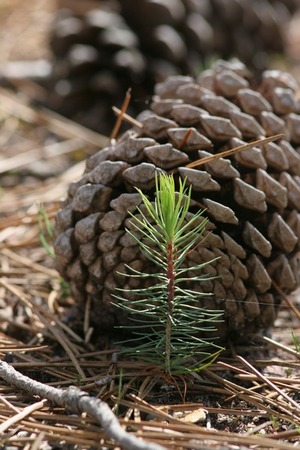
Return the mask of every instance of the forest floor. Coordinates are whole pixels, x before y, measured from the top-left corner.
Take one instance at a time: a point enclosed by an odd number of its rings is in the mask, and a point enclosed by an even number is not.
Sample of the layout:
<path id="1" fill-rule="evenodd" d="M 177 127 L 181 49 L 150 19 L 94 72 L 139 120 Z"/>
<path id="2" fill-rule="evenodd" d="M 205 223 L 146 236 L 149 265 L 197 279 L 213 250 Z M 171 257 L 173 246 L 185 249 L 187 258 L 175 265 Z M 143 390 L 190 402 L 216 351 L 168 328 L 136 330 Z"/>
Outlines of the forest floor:
<path id="1" fill-rule="evenodd" d="M 84 169 L 84 160 L 108 142 L 108 138 L 94 133 L 48 111 L 33 108 L 28 97 L 28 85 L 20 83 L 15 90 L 0 87 L 0 375 L 0 449 L 63 449 L 144 448 L 155 450 L 155 444 L 174 449 L 195 448 L 233 449 L 264 448 L 285 450 L 300 447 L 300 291 L 284 298 L 271 337 L 262 337 L 260 344 L 241 348 L 231 345 L 227 357 L 222 357 L 205 371 L 185 377 L 171 378 L 142 363 L 116 359 L 110 342 L 104 338 L 99 342 L 85 341 L 82 333 L 76 333 L 65 320 L 68 311 L 75 301 L 68 293 L 68 288 L 54 268 L 51 252 L 51 224 L 65 196 L 70 182 L 80 177 Z M 1 0 L 0 5 L 0 67 L 9 61 L 48 58 L 47 38 L 55 6 L 51 0 Z M 16 387 L 22 378 L 21 373 L 44 385 L 65 390 L 74 384 L 83 392 L 108 404 L 121 426 L 106 427 L 103 418 L 56 402 L 39 395 L 34 386 L 27 392 Z M 5 382 L 6 363 L 18 371 Z M 49 245 L 41 244 L 41 234 Z M 136 438 L 127 443 L 126 435 Z"/>

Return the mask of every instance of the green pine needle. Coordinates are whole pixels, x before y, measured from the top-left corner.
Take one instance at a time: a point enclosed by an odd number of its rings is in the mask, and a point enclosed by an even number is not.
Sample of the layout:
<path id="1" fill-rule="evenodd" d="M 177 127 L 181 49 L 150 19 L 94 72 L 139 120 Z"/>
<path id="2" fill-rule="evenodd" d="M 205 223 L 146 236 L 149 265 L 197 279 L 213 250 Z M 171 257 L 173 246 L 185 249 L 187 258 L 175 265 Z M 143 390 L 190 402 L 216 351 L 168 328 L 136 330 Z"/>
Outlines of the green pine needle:
<path id="1" fill-rule="evenodd" d="M 201 285 L 201 281 L 213 279 L 207 275 L 197 276 L 189 276 L 212 262 L 210 261 L 190 267 L 185 267 L 184 263 L 187 256 L 200 242 L 208 220 L 202 217 L 203 211 L 198 212 L 189 219 L 189 211 L 191 200 L 191 187 L 186 188 L 186 181 L 179 180 L 178 191 L 173 176 L 163 174 L 156 177 L 156 196 L 153 204 L 140 189 L 136 189 L 142 198 L 142 206 L 137 209 L 138 215 L 131 214 L 131 224 L 136 233 L 126 230 L 139 246 L 142 252 L 157 268 L 157 273 L 144 273 L 127 266 L 128 273 L 122 275 L 148 280 L 151 285 L 138 289 L 118 289 L 118 293 L 114 297 L 118 300 L 113 304 L 127 313 L 131 320 L 131 324 L 120 328 L 128 330 L 133 337 L 120 343 L 124 348 L 122 352 L 132 357 L 136 357 L 160 367 L 170 374 L 183 373 L 192 370 L 200 370 L 212 363 L 218 356 L 222 349 L 209 334 L 216 331 L 215 324 L 223 320 L 223 311 L 208 309 L 200 306 L 199 301 L 205 296 L 211 295 L 185 287 L 192 282 Z M 127 295 L 134 296 L 134 300 L 129 300 Z"/>
<path id="2" fill-rule="evenodd" d="M 44 206 L 40 204 L 38 211 L 38 217 L 39 235 L 40 241 L 47 253 L 52 259 L 55 259 L 55 253 L 53 248 L 54 232 L 54 227 L 49 218 L 46 210 Z"/>

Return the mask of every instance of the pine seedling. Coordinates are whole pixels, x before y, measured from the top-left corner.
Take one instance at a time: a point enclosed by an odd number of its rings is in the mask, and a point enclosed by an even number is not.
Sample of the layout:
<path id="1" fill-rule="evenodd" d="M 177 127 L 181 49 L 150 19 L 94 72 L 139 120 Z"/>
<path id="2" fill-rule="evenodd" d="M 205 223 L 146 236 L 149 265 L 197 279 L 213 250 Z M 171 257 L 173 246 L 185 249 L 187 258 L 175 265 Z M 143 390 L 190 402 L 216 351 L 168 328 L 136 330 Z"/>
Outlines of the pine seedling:
<path id="1" fill-rule="evenodd" d="M 222 320 L 223 310 L 211 310 L 201 306 L 202 296 L 213 295 L 189 288 L 196 284 L 200 286 L 202 280 L 212 279 L 205 275 L 197 275 L 202 268 L 213 261 L 210 261 L 190 267 L 185 266 L 186 256 L 199 245 L 208 220 L 203 217 L 203 211 L 199 211 L 190 218 L 189 211 L 191 200 L 191 188 L 186 188 L 186 182 L 179 179 L 178 191 L 176 191 L 174 176 L 162 174 L 156 177 L 155 198 L 153 204 L 141 190 L 137 188 L 142 200 L 142 207 L 137 208 L 138 215 L 131 214 L 133 231 L 126 230 L 136 242 L 147 259 L 151 261 L 157 269 L 157 273 L 144 273 L 127 266 L 125 277 L 135 277 L 148 282 L 146 287 L 128 290 L 120 288 L 115 296 L 118 302 L 113 304 L 128 314 L 132 324 L 120 328 L 129 330 L 133 337 L 120 343 L 124 348 L 123 353 L 160 367 L 168 374 L 184 373 L 190 370 L 200 370 L 213 362 L 222 350 L 209 335 L 215 332 L 215 323 Z"/>
<path id="2" fill-rule="evenodd" d="M 44 205 L 39 205 L 37 219 L 38 217 L 39 237 L 42 246 L 45 250 L 48 255 L 49 255 L 54 261 L 56 257 L 55 252 L 53 246 L 53 242 L 55 237 L 54 228 L 53 224 L 49 218 L 48 214 Z M 58 280 L 62 297 L 68 297 L 70 294 L 70 287 L 67 281 L 59 277 Z"/>

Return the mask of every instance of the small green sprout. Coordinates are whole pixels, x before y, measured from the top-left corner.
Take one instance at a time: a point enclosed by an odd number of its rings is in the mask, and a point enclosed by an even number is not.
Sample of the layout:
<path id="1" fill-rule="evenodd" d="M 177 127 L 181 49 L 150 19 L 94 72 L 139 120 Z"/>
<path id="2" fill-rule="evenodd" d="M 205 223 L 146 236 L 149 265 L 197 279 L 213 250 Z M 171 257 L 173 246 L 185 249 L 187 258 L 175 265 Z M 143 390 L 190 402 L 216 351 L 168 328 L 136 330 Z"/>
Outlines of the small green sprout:
<path id="1" fill-rule="evenodd" d="M 297 353 L 300 353 L 300 343 L 299 338 L 294 332 L 293 330 L 292 333 L 292 341 L 294 346 Z"/>
<path id="2" fill-rule="evenodd" d="M 136 189 L 141 197 L 143 207 L 137 208 L 138 216 L 131 214 L 132 219 L 131 223 L 136 233 L 126 230 L 136 242 L 145 256 L 159 270 L 155 273 L 144 273 L 127 266 L 128 272 L 124 276 L 150 280 L 149 286 L 138 289 L 118 289 L 119 293 L 115 297 L 118 301 L 113 304 L 127 313 L 131 319 L 132 325 L 120 327 L 131 332 L 134 337 L 120 343 L 125 346 L 123 352 L 163 368 L 167 374 L 171 374 L 203 369 L 213 362 L 222 350 L 208 334 L 215 332 L 215 323 L 223 319 L 223 311 L 209 309 L 201 306 L 201 300 L 204 296 L 213 295 L 189 288 L 191 283 L 200 285 L 202 280 L 212 279 L 204 275 L 196 275 L 204 267 L 213 261 L 210 261 L 190 267 L 185 265 L 186 257 L 199 245 L 208 220 L 203 217 L 203 210 L 189 217 L 188 215 L 191 201 L 191 187 L 186 189 L 186 182 L 179 179 L 177 192 L 174 177 L 170 175 L 161 175 L 156 178 L 155 200 L 153 204 L 140 189 Z M 133 301 L 128 299 L 128 295 L 136 297 Z"/>
<path id="3" fill-rule="evenodd" d="M 38 215 L 39 235 L 40 241 L 47 253 L 52 259 L 55 259 L 55 254 L 52 243 L 53 243 L 54 237 L 54 226 L 49 219 L 47 212 L 44 206 L 40 205 L 38 209 Z"/>
<path id="4" fill-rule="evenodd" d="M 43 247 L 46 251 L 49 256 L 54 260 L 56 256 L 53 246 L 54 237 L 54 225 L 50 220 L 46 210 L 44 206 L 40 205 L 38 209 L 38 215 L 39 235 L 40 241 Z M 58 281 L 62 297 L 68 297 L 70 294 L 70 288 L 69 283 L 62 278 L 59 278 Z"/>

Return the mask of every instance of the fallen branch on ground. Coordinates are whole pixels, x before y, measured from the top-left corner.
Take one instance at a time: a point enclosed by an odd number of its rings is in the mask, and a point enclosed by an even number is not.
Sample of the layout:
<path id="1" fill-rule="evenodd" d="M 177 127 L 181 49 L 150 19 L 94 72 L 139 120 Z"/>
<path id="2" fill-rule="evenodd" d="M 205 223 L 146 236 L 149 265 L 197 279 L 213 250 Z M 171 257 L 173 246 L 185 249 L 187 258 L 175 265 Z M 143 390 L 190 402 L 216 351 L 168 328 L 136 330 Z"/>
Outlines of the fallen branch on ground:
<path id="1" fill-rule="evenodd" d="M 65 390 L 46 385 L 23 375 L 5 362 L 0 360 L 0 376 L 9 384 L 23 390 L 33 396 L 37 395 L 50 401 L 61 407 L 65 408 L 68 412 L 79 415 L 84 412 L 90 414 L 102 427 L 109 437 L 117 441 L 124 449 L 133 450 L 167 450 L 163 446 L 150 442 L 146 442 L 127 432 L 123 429 L 118 420 L 109 407 L 108 404 L 94 397 L 90 397 L 87 393 L 82 391 L 75 386 L 71 386 Z"/>

